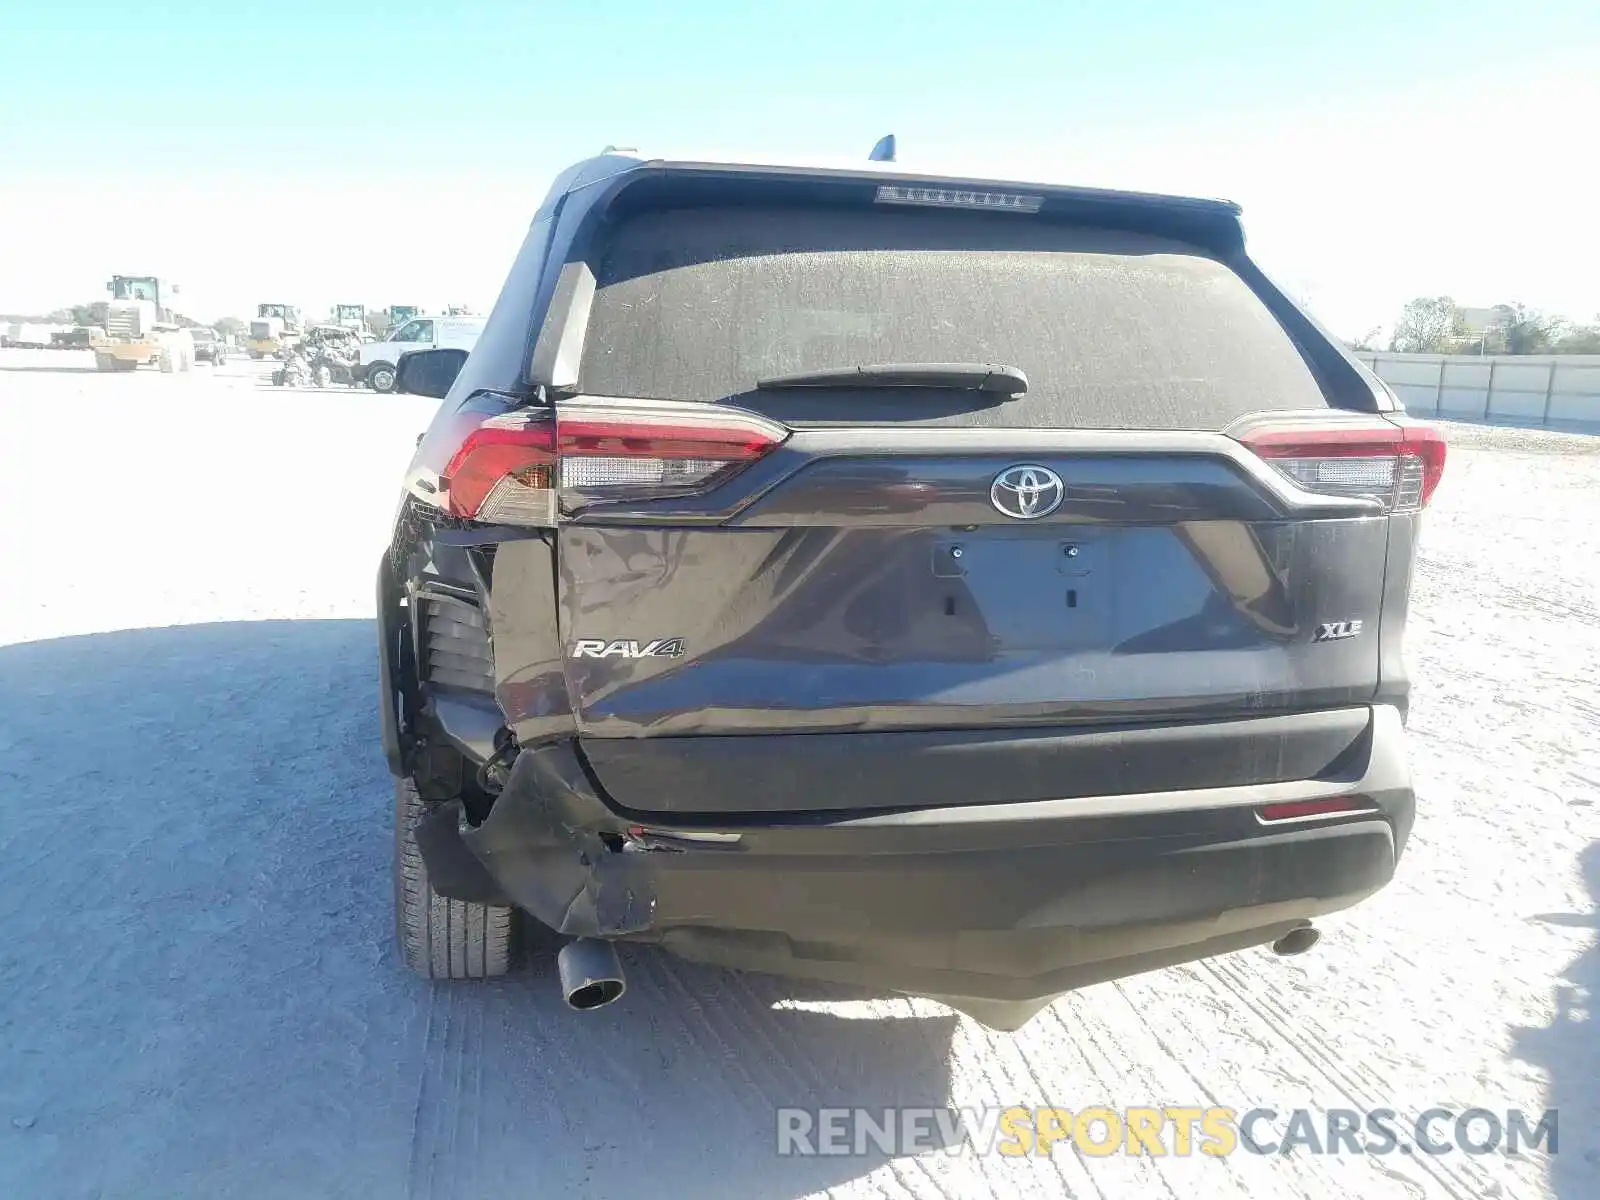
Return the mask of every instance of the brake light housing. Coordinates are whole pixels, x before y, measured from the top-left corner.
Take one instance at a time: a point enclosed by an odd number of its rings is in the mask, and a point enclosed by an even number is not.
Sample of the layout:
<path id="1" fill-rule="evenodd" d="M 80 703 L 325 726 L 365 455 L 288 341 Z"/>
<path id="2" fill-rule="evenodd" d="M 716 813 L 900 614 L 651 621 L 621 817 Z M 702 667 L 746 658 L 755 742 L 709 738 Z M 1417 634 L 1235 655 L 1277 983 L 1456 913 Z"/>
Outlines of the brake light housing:
<path id="1" fill-rule="evenodd" d="M 1350 414 L 1346 417 L 1320 413 L 1297 416 L 1275 414 L 1246 419 L 1227 432 L 1302 489 L 1320 495 L 1376 499 L 1393 512 L 1419 511 L 1427 505 L 1442 478 L 1447 448 L 1441 432 L 1432 425 L 1408 419 Z"/>
<path id="2" fill-rule="evenodd" d="M 441 494 L 446 511 L 457 518 L 503 524 L 550 524 L 559 512 L 595 503 L 651 500 L 692 495 L 711 490 L 776 449 L 790 436 L 786 427 L 747 411 L 700 404 L 634 401 L 578 402 L 543 408 L 521 409 L 486 419 L 468 433 L 441 473 Z"/>

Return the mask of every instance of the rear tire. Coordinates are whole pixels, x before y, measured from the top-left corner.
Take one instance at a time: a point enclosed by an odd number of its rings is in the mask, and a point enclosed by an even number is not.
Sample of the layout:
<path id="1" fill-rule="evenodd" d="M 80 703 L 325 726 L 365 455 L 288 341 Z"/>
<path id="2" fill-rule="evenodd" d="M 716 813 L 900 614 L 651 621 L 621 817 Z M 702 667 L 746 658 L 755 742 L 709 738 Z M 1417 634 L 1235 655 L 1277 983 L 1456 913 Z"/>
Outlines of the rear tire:
<path id="1" fill-rule="evenodd" d="M 429 810 L 409 778 L 396 780 L 394 843 L 395 928 L 400 952 L 409 969 L 430 979 L 479 979 L 504 975 L 511 967 L 516 931 L 516 912 L 512 908 L 444 898 L 435 893 L 428 882 L 427 869 L 414 836 L 415 826 Z"/>
<path id="2" fill-rule="evenodd" d="M 396 368 L 387 362 L 374 363 L 369 369 L 365 379 L 374 391 L 387 394 L 393 392 L 396 384 Z"/>

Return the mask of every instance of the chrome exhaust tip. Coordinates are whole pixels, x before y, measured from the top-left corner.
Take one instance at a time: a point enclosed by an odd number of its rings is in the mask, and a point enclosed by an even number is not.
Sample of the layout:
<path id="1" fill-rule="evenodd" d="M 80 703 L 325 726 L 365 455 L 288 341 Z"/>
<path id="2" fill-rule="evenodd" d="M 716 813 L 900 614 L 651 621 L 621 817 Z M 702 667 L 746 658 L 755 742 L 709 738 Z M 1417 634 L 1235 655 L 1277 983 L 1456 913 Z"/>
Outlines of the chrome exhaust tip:
<path id="1" fill-rule="evenodd" d="M 558 954 L 557 963 L 563 996 L 568 1006 L 577 1011 L 592 1011 L 618 1000 L 625 990 L 625 979 L 614 946 L 608 941 L 592 938 L 579 938 L 562 947 Z"/>

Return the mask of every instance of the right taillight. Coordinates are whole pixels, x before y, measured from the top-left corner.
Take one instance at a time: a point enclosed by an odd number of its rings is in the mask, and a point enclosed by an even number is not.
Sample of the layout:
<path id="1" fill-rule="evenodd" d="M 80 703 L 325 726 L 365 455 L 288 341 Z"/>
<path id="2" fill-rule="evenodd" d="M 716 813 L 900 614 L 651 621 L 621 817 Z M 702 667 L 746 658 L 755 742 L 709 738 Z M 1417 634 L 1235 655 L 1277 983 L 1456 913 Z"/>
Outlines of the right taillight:
<path id="1" fill-rule="evenodd" d="M 1435 427 L 1411 420 L 1360 416 L 1346 418 L 1262 416 L 1228 430 L 1230 434 L 1303 489 L 1317 494 L 1378 500 L 1394 511 L 1416 511 L 1427 505 L 1442 476 L 1446 454 L 1445 440 Z"/>
<path id="2" fill-rule="evenodd" d="M 719 485 L 781 445 L 789 430 L 753 413 L 704 405 L 629 402 L 589 403 L 579 401 L 548 409 L 519 410 L 488 419 L 469 432 L 440 475 L 446 510 L 460 518 L 506 524 L 540 524 L 552 521 L 562 500 L 570 507 L 625 500 L 640 501 L 697 494 Z"/>

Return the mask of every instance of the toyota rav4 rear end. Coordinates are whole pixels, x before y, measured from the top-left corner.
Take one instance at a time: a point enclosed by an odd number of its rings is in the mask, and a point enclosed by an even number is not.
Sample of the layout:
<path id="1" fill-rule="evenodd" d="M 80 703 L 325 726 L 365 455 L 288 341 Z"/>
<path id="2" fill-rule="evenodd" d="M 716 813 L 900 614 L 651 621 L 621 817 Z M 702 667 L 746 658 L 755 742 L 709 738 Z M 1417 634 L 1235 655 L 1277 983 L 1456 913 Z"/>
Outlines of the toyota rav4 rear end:
<path id="1" fill-rule="evenodd" d="M 653 941 L 693 960 L 935 996 L 997 1027 L 1016 1027 L 1064 990 L 1254 945 L 1308 946 L 1312 918 L 1356 903 L 1391 879 L 1414 817 L 1403 730 L 1409 688 L 1400 649 L 1419 517 L 1442 473 L 1444 444 L 1267 279 L 1246 254 L 1237 209 L 1223 202 L 909 174 L 889 163 L 830 169 L 649 160 L 614 153 L 568 171 L 538 214 L 486 328 L 418 448 L 379 585 L 386 749 L 399 785 L 397 859 L 400 937 L 411 965 L 430 975 L 495 974 L 511 961 L 510 929 L 527 915 L 568 938 Z M 568 990 L 580 1008 L 621 992 L 593 968 Z"/>

